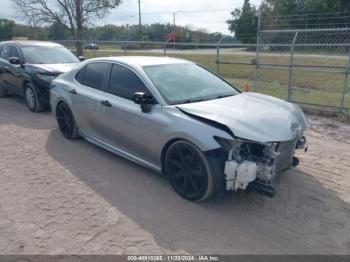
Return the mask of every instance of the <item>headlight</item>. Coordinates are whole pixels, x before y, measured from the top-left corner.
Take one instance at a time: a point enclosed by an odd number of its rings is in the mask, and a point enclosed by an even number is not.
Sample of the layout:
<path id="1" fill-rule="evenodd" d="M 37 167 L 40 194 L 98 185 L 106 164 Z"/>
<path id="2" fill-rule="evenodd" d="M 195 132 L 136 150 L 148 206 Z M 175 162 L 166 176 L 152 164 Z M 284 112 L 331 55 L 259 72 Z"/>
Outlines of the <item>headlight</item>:
<path id="1" fill-rule="evenodd" d="M 214 137 L 215 141 L 225 150 L 223 151 L 227 151 L 227 152 L 231 150 L 231 148 L 235 146 L 236 145 L 235 142 L 236 140 L 231 139 L 227 139 L 215 136 Z"/>
<path id="2" fill-rule="evenodd" d="M 299 105 L 295 103 L 293 103 L 293 104 L 297 111 L 300 115 L 303 120 L 304 121 L 307 128 L 310 128 L 311 125 L 309 120 L 308 118 L 303 111 Z"/>
<path id="3" fill-rule="evenodd" d="M 49 82 L 49 83 L 57 77 L 57 76 L 50 75 L 38 74 L 37 73 L 37 78 L 43 81 L 48 82 Z"/>

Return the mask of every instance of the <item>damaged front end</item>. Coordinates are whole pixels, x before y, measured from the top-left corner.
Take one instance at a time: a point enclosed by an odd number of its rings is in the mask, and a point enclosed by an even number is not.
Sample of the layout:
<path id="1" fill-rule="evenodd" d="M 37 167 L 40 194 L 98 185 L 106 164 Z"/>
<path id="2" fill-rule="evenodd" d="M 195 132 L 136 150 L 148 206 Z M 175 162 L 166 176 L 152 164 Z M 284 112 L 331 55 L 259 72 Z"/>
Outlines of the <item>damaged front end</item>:
<path id="1" fill-rule="evenodd" d="M 221 146 L 223 150 L 227 155 L 227 158 L 224 171 L 226 183 L 226 190 L 231 191 L 239 191 L 244 190 L 255 191 L 270 197 L 274 196 L 276 192 L 275 188 L 273 186 L 273 181 L 277 176 L 298 165 L 300 161 L 294 155 L 296 149 L 306 149 L 306 138 L 303 136 L 290 141 L 263 143 L 240 139 L 228 140 L 217 137 L 214 138 Z"/>

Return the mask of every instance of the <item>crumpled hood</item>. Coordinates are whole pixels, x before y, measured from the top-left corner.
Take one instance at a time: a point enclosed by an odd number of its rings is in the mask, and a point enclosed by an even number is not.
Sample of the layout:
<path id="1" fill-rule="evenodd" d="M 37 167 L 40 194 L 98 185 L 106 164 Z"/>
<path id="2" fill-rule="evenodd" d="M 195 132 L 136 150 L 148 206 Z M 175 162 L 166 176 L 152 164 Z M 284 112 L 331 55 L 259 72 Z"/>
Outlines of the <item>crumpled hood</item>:
<path id="1" fill-rule="evenodd" d="M 58 75 L 67 72 L 75 67 L 81 63 L 65 63 L 63 64 L 34 64 L 29 66 L 33 67 L 49 72 L 53 74 L 57 74 Z"/>
<path id="2" fill-rule="evenodd" d="M 290 141 L 301 135 L 309 126 L 309 123 L 299 106 L 287 102 L 273 97 L 255 93 L 242 93 L 238 95 L 225 98 L 181 105 L 177 105 L 178 108 L 189 114 L 214 121 L 227 126 L 233 133 L 237 137 L 249 140 L 263 143 L 267 142 Z"/>

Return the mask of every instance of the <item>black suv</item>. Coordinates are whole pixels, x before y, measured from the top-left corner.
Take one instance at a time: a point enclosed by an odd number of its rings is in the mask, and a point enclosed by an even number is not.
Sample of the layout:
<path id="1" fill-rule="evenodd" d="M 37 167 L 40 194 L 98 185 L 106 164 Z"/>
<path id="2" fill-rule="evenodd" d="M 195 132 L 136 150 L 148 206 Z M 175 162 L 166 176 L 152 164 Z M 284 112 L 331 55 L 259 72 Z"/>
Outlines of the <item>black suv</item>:
<path id="1" fill-rule="evenodd" d="M 72 69 L 80 60 L 63 46 L 55 43 L 38 41 L 8 41 L 0 43 L 0 98 L 8 96 L 10 94 L 17 94 L 25 98 L 28 108 L 33 112 L 38 112 L 43 110 L 49 106 L 49 94 L 50 82 L 60 74 Z"/>
<path id="2" fill-rule="evenodd" d="M 84 49 L 89 50 L 99 50 L 99 46 L 95 43 L 89 43 L 85 45 L 84 48 Z"/>

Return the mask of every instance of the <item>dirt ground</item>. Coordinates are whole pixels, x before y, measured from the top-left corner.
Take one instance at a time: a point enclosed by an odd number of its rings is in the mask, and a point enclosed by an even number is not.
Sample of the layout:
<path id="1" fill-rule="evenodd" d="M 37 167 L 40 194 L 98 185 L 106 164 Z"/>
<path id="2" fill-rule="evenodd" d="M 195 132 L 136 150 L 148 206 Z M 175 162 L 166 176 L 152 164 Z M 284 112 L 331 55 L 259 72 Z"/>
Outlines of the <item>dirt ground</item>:
<path id="1" fill-rule="evenodd" d="M 114 155 L 83 140 L 67 141 L 61 135 L 50 113 L 32 114 L 19 98 L 0 99 L 0 254 L 173 254 L 177 253 L 210 254 L 350 254 L 350 127 L 327 119 L 312 117 L 313 128 L 308 131 L 309 153 L 298 153 L 302 164 L 296 169 L 280 177 L 278 181 L 278 195 L 270 199 L 254 193 L 229 194 L 222 203 L 214 200 L 199 204 L 186 201 L 177 196 L 164 178 L 146 169 Z"/>

